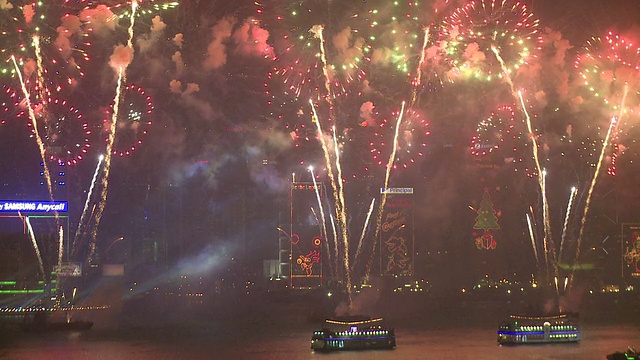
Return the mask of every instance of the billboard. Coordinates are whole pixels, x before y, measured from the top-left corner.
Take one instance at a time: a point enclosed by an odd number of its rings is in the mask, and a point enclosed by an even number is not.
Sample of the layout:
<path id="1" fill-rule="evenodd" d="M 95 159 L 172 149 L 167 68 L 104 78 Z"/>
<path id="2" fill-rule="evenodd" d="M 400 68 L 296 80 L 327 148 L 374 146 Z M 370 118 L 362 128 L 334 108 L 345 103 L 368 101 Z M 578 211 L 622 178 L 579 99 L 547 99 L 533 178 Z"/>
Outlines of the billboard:
<path id="1" fill-rule="evenodd" d="M 80 277 L 82 274 L 82 268 L 80 263 L 70 262 L 65 262 L 61 264 L 54 266 L 54 271 L 58 276 L 67 277 Z"/>
<path id="2" fill-rule="evenodd" d="M 413 188 L 381 188 L 381 196 L 386 198 L 382 216 L 380 231 L 380 267 L 381 275 L 404 275 L 408 276 L 413 275 L 414 267 L 414 219 Z"/>
<path id="3" fill-rule="evenodd" d="M 624 223 L 622 226 L 622 261 L 623 277 L 626 279 L 633 278 L 640 279 L 640 223 L 636 223 L 632 224 L 628 223 Z"/>
<path id="4" fill-rule="evenodd" d="M 323 241 L 321 229 L 321 216 L 318 205 L 318 194 L 322 199 L 322 184 L 317 184 L 317 194 L 315 185 L 311 182 L 294 182 L 291 186 L 291 229 L 290 233 L 291 255 L 291 262 L 290 271 L 292 287 L 319 287 L 322 283 L 322 245 Z"/>
<path id="5" fill-rule="evenodd" d="M 68 203 L 65 201 L 52 202 L 36 201 L 26 201 L 4 200 L 0 200 L 0 212 L 14 212 L 12 213 L 21 212 L 67 212 L 68 208 Z"/>

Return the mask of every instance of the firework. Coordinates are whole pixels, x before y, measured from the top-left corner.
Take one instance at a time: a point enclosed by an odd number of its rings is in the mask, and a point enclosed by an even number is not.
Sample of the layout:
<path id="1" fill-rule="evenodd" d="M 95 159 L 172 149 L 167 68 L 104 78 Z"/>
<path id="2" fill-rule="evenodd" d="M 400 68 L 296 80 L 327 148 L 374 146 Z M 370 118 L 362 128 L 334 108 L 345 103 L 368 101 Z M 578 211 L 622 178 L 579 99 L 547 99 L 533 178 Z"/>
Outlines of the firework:
<path id="1" fill-rule="evenodd" d="M 1 48 L 0 53 L 3 65 L 0 71 L 3 74 L 11 74 L 15 73 L 15 69 L 13 69 L 9 59 L 13 55 L 18 63 L 23 63 L 23 58 L 27 56 L 31 48 L 32 35 L 38 30 L 36 13 L 38 10 L 38 4 L 33 1 L 26 1 L 19 4 L 8 3 L 7 6 L 0 7 L 0 15 L 2 19 L 0 23 Z"/>
<path id="2" fill-rule="evenodd" d="M 568 226 L 573 204 L 577 194 L 577 188 L 572 186 L 571 192 L 567 206 L 563 228 L 562 233 L 560 246 L 558 254 L 558 261 L 562 260 L 561 259 L 564 243 L 566 239 Z"/>
<path id="3" fill-rule="evenodd" d="M 405 116 L 405 120 L 400 124 L 398 139 L 398 146 L 395 152 L 395 157 L 392 165 L 394 169 L 406 169 L 417 163 L 425 155 L 426 143 L 426 139 L 430 133 L 428 121 L 424 118 L 416 111 L 410 109 Z M 379 166 L 386 166 L 393 149 L 393 141 L 391 129 L 394 125 L 393 121 L 397 120 L 399 113 L 396 111 L 391 114 L 394 119 L 383 118 L 373 133 L 373 140 L 370 141 L 370 153 L 372 157 L 373 163 Z"/>
<path id="4" fill-rule="evenodd" d="M 159 12 L 177 8 L 180 4 L 180 2 L 176 1 L 146 0 L 144 1 L 138 1 L 138 7 L 135 12 L 135 16 L 140 17 L 150 16 L 155 15 Z M 127 2 L 119 3 L 109 8 L 120 18 L 129 19 L 132 14 L 132 1 L 125 1 Z"/>
<path id="5" fill-rule="evenodd" d="M 539 33 L 538 20 L 530 13 L 525 5 L 516 1 L 478 0 L 470 2 L 459 8 L 444 20 L 439 36 L 438 42 L 446 60 L 455 71 L 449 73 L 450 77 L 476 78 L 482 80 L 490 80 L 504 77 L 503 72 L 498 61 L 492 53 L 492 47 L 497 48 L 503 57 L 507 73 L 513 73 L 536 57 L 542 43 L 542 37 Z"/>
<path id="6" fill-rule="evenodd" d="M 74 165 L 85 158 L 91 149 L 91 139 L 92 131 L 89 124 L 84 118 L 80 110 L 65 99 L 53 98 L 49 98 L 44 102 L 34 106 L 37 123 L 40 128 L 45 151 L 45 157 L 52 163 L 57 164 Z M 33 123 L 27 123 L 34 135 Z"/>
<path id="7" fill-rule="evenodd" d="M 100 155 L 96 168 L 94 172 L 92 181 L 91 181 L 90 185 L 85 202 L 78 225 L 72 245 L 71 252 L 73 255 L 76 250 L 76 244 L 79 238 L 82 233 L 81 229 L 85 228 L 85 219 L 89 209 L 89 204 L 91 200 L 95 184 L 96 184 L 101 166 L 104 159 L 104 155 Z"/>
<path id="8" fill-rule="evenodd" d="M 28 110 L 29 118 L 34 130 L 34 134 L 41 158 L 48 191 L 51 200 L 53 201 L 53 191 L 51 182 L 51 178 L 48 166 L 46 162 L 46 158 L 44 144 L 38 130 L 37 118 L 31 100 L 28 90 L 24 82 L 20 71 L 17 71 L 18 79 L 19 79 L 25 100 L 26 106 Z M 16 58 L 12 56 L 12 61 L 17 69 L 18 67 Z"/>
<path id="9" fill-rule="evenodd" d="M 313 171 L 313 166 L 309 166 L 309 170 L 311 174 L 314 186 L 317 201 L 320 213 L 321 219 L 322 236 L 328 247 L 329 247 L 327 230 L 326 221 L 326 217 L 319 190 L 320 190 L 318 185 L 316 179 L 315 175 Z M 331 259 L 330 252 L 327 252 L 328 262 L 331 263 Z M 337 269 L 337 264 L 335 264 L 335 269 Z"/>
<path id="10" fill-rule="evenodd" d="M 30 238 L 38 261 L 39 268 L 43 278 L 43 282 L 47 280 L 46 273 L 44 269 L 44 265 L 40 250 L 29 217 L 25 217 L 25 222 L 28 232 Z"/>
<path id="11" fill-rule="evenodd" d="M 619 115 L 616 117 L 612 117 L 607 134 L 603 143 L 599 159 L 596 166 L 590 186 L 588 190 L 580 226 L 580 229 L 577 241 L 576 254 L 574 260 L 574 265 L 571 278 L 573 279 L 573 273 L 575 270 L 575 266 L 578 262 L 580 258 L 581 246 L 583 238 L 586 221 L 590 207 L 593 193 L 596 185 L 606 152 L 611 140 L 613 131 L 615 129 L 620 118 L 624 112 L 628 91 L 628 86 L 625 85 L 619 109 Z"/>
<path id="12" fill-rule="evenodd" d="M 89 252 L 85 263 L 90 263 L 93 257 L 96 245 L 97 233 L 106 204 L 109 184 L 112 159 L 118 126 L 118 119 L 120 114 L 123 95 L 124 85 L 126 82 L 126 71 L 133 58 L 133 43 L 136 14 L 136 10 L 138 6 L 138 2 L 134 0 L 131 4 L 131 10 L 130 23 L 128 29 L 128 34 L 127 45 L 116 47 L 112 56 L 110 64 L 113 69 L 117 74 L 116 86 L 112 109 L 111 120 L 108 124 L 108 136 L 106 140 L 106 152 L 101 182 L 101 187 L 100 200 L 97 207 L 94 225 L 92 229 L 89 246 Z"/>
<path id="13" fill-rule="evenodd" d="M 474 136 L 471 140 L 470 151 L 475 160 L 482 163 L 487 162 L 491 162 L 500 165 L 513 166 L 514 172 L 523 172 L 527 177 L 532 178 L 537 174 L 535 167 L 532 166 L 528 148 L 530 146 L 526 134 L 522 131 L 520 122 L 516 121 L 516 108 L 512 105 L 500 105 L 490 115 L 479 122 Z"/>
<path id="14" fill-rule="evenodd" d="M 354 257 L 353 266 L 355 267 L 360 256 L 359 256 L 361 251 L 364 239 L 368 228 L 371 215 L 373 211 L 375 202 L 375 198 L 372 198 L 372 199 L 364 224 L 360 238 L 357 247 Z"/>
<path id="15" fill-rule="evenodd" d="M 364 24 L 363 29 L 366 29 L 367 37 L 369 46 L 366 51 L 371 62 L 372 68 L 384 69 L 386 73 L 390 70 L 410 81 L 417 76 L 417 69 L 423 50 L 425 20 L 421 18 L 421 11 L 417 2 L 407 1 L 390 2 L 386 1 L 371 1 L 366 4 L 371 7 L 359 17 Z M 386 76 L 380 72 L 380 76 Z"/>
<path id="16" fill-rule="evenodd" d="M 610 113 L 618 113 L 622 110 L 621 105 L 626 85 L 629 90 L 626 94 L 626 100 L 627 106 L 611 135 L 611 141 L 613 148 L 611 159 L 607 173 L 615 176 L 617 172 L 616 160 L 623 153 L 636 141 L 633 133 L 638 115 L 638 107 L 640 103 L 640 63 L 640 48 L 627 38 L 609 31 L 603 38 L 595 37 L 590 40 L 576 59 L 575 66 L 578 72 L 584 88 L 588 93 L 590 98 L 595 99 Z M 601 140 L 596 144 L 591 144 L 590 148 L 601 145 Z"/>
<path id="17" fill-rule="evenodd" d="M 4 85 L 0 94 L 0 125 L 6 124 L 6 123 L 11 121 L 13 117 L 14 118 L 20 116 L 25 116 L 24 110 L 20 108 L 20 104 L 22 101 L 22 96 L 18 93 L 14 91 L 8 86 Z"/>
<path id="18" fill-rule="evenodd" d="M 79 77 L 83 76 L 82 65 L 89 61 L 88 50 L 90 43 L 87 39 L 87 30 L 78 17 L 69 13 L 73 7 L 70 2 L 59 3 L 55 2 L 38 2 L 25 0 L 23 1 L 12 1 L 0 9 L 0 37 L 1 41 L 0 56 L 3 61 L 0 67 L 0 73 L 15 78 L 15 69 L 12 69 L 8 60 L 11 55 L 15 56 L 21 67 L 36 67 L 30 64 L 38 58 L 40 75 L 39 87 L 57 91 L 65 85 L 73 85 Z M 33 81 L 29 76 L 25 76 L 24 82 L 28 84 Z M 34 42 L 34 38 L 38 38 L 38 42 Z"/>
<path id="19" fill-rule="evenodd" d="M 604 38 L 594 37 L 586 45 L 583 52 L 577 56 L 575 65 L 584 86 L 593 97 L 599 99 L 614 112 L 619 112 L 625 84 L 629 85 L 629 89 L 637 89 L 640 84 L 640 48 L 620 35 L 609 32 Z M 627 102 L 636 103 L 638 92 L 629 91 Z"/>
<path id="20" fill-rule="evenodd" d="M 264 22 L 271 30 L 276 51 L 273 57 L 274 65 L 268 75 L 270 80 L 284 84 L 284 93 L 290 97 L 307 99 L 312 97 L 318 100 L 332 96 L 340 96 L 346 93 L 348 85 L 353 82 L 360 82 L 365 76 L 363 68 L 365 61 L 365 40 L 357 29 L 352 28 L 352 19 L 357 17 L 352 2 L 328 2 L 324 0 L 307 0 L 305 1 L 288 2 L 283 6 L 277 6 L 266 9 L 259 5 L 259 11 Z M 323 64 L 322 53 L 318 37 L 320 27 L 324 43 L 324 53 L 326 64 Z M 267 89 L 268 95 L 273 96 L 275 103 L 279 102 L 272 93 L 272 89 Z M 325 89 L 325 82 L 329 83 L 330 95 Z"/>
<path id="21" fill-rule="evenodd" d="M 392 151 L 389 157 L 388 163 L 387 163 L 384 181 L 383 188 L 387 188 L 389 183 L 390 176 L 399 143 L 399 136 L 403 118 L 405 114 L 405 107 L 406 103 L 402 101 L 402 106 L 397 118 L 393 140 Z M 378 212 L 374 237 L 374 247 L 382 225 L 382 219 L 386 203 L 387 195 L 385 191 L 382 195 L 381 203 Z M 373 250 L 366 268 L 367 270 L 366 277 L 368 282 L 369 273 L 375 252 Z"/>
<path id="22" fill-rule="evenodd" d="M 526 216 L 530 238 L 535 258 L 537 264 L 539 261 L 538 254 L 536 244 L 533 226 L 530 214 L 528 213 L 527 212 Z"/>
<path id="23" fill-rule="evenodd" d="M 120 105 L 121 109 L 118 116 L 116 131 L 117 135 L 113 145 L 112 154 L 121 157 L 128 156 L 132 154 L 143 142 L 144 137 L 148 134 L 149 128 L 153 123 L 152 119 L 154 108 L 153 100 L 142 87 L 132 84 L 125 87 L 123 93 L 123 99 Z M 113 106 L 103 121 L 105 125 L 106 133 L 105 141 L 109 141 L 109 131 Z"/>

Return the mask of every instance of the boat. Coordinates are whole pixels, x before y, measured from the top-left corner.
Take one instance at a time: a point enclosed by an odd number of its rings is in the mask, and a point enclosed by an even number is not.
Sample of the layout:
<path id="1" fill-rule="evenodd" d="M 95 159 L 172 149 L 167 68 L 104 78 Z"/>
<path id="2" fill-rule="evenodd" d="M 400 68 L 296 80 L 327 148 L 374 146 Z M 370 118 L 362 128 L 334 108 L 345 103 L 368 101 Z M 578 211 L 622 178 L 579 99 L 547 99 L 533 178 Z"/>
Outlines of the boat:
<path id="1" fill-rule="evenodd" d="M 364 316 L 357 316 L 333 319 L 326 319 L 321 330 L 314 331 L 311 341 L 311 349 L 318 352 L 329 351 L 362 350 L 393 349 L 396 347 L 396 342 L 394 329 L 385 327 L 384 322 L 382 318 L 372 318 Z"/>
<path id="2" fill-rule="evenodd" d="M 628 349 L 624 352 L 620 352 L 618 351 L 614 353 L 610 354 L 607 355 L 607 360 L 640 360 L 640 353 L 639 353 L 632 347 L 628 347 Z"/>
<path id="3" fill-rule="evenodd" d="M 580 341 L 580 332 L 576 315 L 570 314 L 560 314 L 549 316 L 525 316 L 511 315 L 508 321 L 500 325 L 497 333 L 498 337 L 497 341 L 501 345 L 532 344 L 547 343 L 574 343 Z"/>

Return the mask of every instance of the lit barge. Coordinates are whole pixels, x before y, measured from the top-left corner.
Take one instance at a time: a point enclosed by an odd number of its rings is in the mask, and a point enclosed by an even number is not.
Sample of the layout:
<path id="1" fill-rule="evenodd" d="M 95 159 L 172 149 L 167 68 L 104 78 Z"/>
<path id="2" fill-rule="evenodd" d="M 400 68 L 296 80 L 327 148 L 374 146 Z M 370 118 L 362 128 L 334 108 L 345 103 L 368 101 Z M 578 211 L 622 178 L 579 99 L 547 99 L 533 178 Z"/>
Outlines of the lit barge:
<path id="1" fill-rule="evenodd" d="M 577 318 L 563 314 L 559 314 L 561 315 L 536 317 L 532 316 L 519 316 L 511 315 L 509 321 L 499 326 L 498 333 L 498 343 L 502 345 L 549 343 L 574 343 L 580 341 L 580 333 Z"/>
<path id="2" fill-rule="evenodd" d="M 336 320 L 327 319 L 322 329 L 314 332 L 311 341 L 311 349 L 315 351 L 332 351 L 355 350 L 388 349 L 393 349 L 396 345 L 394 329 L 389 329 L 384 327 L 382 318 L 371 319 L 369 318 L 361 318 L 357 319 L 351 318 L 352 319 Z"/>

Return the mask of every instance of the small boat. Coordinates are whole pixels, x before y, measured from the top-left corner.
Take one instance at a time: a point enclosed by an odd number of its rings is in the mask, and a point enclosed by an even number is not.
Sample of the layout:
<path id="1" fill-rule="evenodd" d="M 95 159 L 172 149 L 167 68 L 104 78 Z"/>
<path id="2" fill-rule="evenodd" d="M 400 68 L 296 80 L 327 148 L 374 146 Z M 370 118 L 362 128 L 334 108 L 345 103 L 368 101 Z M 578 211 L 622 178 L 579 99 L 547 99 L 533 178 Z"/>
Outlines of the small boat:
<path id="1" fill-rule="evenodd" d="M 546 343 L 574 343 L 580 341 L 580 332 L 576 315 L 560 314 L 551 316 L 525 316 L 511 315 L 509 320 L 499 326 L 498 333 L 498 344 L 503 345 L 527 344 Z"/>
<path id="2" fill-rule="evenodd" d="M 624 352 L 617 352 L 607 355 L 607 360 L 640 360 L 640 353 L 637 352 L 634 348 L 630 347 Z"/>
<path id="3" fill-rule="evenodd" d="M 357 350 L 392 349 L 396 347 L 394 328 L 386 328 L 383 324 L 383 318 L 371 318 L 363 316 L 352 317 L 333 319 L 326 319 L 321 330 L 314 331 L 311 341 L 311 349 L 315 351 L 334 351 Z"/>

